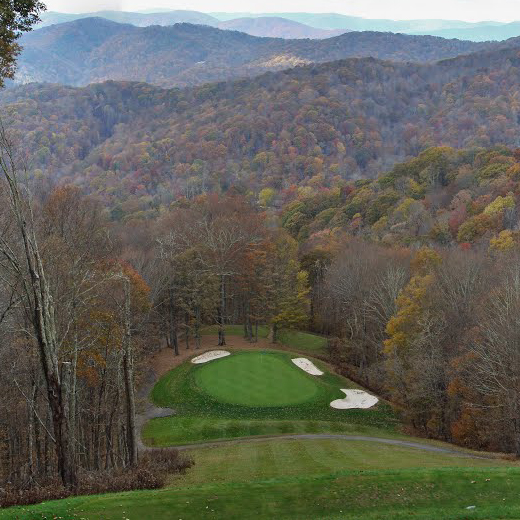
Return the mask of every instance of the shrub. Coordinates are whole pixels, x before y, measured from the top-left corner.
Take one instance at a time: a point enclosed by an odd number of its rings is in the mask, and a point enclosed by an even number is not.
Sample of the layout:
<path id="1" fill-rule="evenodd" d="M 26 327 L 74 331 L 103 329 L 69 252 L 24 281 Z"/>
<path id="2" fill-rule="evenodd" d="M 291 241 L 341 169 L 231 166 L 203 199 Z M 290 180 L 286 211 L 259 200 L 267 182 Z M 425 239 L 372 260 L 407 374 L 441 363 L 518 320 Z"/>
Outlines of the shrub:
<path id="1" fill-rule="evenodd" d="M 0 507 L 4 508 L 19 505 L 27 505 L 39 503 L 46 501 L 66 498 L 73 495 L 89 495 L 129 491 L 143 489 L 157 489 L 165 486 L 170 475 L 184 472 L 193 465 L 193 460 L 180 454 L 178 450 L 165 448 L 146 451 L 140 455 L 139 465 L 134 468 L 120 468 L 103 471 L 89 471 L 81 470 L 78 476 L 78 487 L 74 490 L 68 490 L 62 487 L 60 479 L 54 478 L 49 478 L 44 481 L 31 483 L 17 486 L 11 484 L 0 490 Z"/>

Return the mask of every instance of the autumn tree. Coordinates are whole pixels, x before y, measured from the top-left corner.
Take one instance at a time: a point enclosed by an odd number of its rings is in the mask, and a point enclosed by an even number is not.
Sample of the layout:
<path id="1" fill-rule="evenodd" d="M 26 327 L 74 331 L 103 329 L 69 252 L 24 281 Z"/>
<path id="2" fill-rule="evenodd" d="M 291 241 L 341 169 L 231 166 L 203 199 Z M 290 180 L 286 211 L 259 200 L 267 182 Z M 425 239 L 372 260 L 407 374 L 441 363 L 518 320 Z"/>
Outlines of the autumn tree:
<path id="1" fill-rule="evenodd" d="M 3 80 L 6 78 L 13 78 L 16 67 L 16 58 L 21 50 L 17 41 L 24 32 L 30 31 L 33 25 L 38 22 L 40 13 L 45 10 L 45 5 L 41 2 L 37 0 L 4 0 L 0 6 L 0 87 L 3 86 Z"/>
<path id="2" fill-rule="evenodd" d="M 270 338 L 273 343 L 278 342 L 278 334 L 281 329 L 295 329 L 303 327 L 307 324 L 309 316 L 309 294 L 308 273 L 301 268 L 297 255 L 297 242 L 285 233 L 281 232 L 275 236 L 273 252 L 269 260 L 267 272 L 268 294 Z"/>
<path id="3" fill-rule="evenodd" d="M 44 263 L 34 217 L 34 204 L 21 182 L 20 159 L 17 155 L 15 146 L 5 128 L 0 127 L 0 168 L 3 176 L 7 207 L 3 217 L 6 223 L 11 224 L 0 239 L 0 249 L 4 263 L 3 268 L 13 276 L 12 283 L 19 287 L 21 300 L 24 304 L 26 315 L 32 326 L 38 347 L 47 389 L 48 402 L 52 413 L 54 435 L 59 474 L 65 487 L 72 488 L 77 484 L 77 471 L 75 465 L 71 435 L 70 415 L 68 411 L 71 371 L 70 362 L 60 363 L 59 356 L 60 339 L 57 334 L 56 311 L 55 303 Z"/>

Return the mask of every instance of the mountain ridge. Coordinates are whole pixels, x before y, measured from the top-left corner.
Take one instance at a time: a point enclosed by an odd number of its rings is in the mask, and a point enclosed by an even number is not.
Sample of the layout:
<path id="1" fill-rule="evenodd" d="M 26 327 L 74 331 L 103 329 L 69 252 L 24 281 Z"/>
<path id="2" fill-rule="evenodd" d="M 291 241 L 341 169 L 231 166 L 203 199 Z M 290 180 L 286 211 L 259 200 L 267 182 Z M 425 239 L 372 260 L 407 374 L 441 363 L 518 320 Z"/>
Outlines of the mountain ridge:
<path id="1" fill-rule="evenodd" d="M 179 23 L 172 26 L 150 26 L 141 28 L 128 24 L 120 24 L 100 18 L 85 18 L 39 29 L 25 35 L 21 40 L 23 51 L 19 59 L 19 66 L 16 82 L 25 83 L 33 81 L 81 85 L 113 79 L 117 80 L 140 81 L 166 87 L 180 87 L 252 76 L 268 71 L 274 71 L 310 63 L 330 61 L 352 57 L 372 57 L 401 61 L 433 61 L 490 48 L 493 44 L 464 42 L 433 37 L 371 32 L 351 32 L 322 40 L 267 38 L 261 38 L 234 31 L 228 31 L 208 26 Z"/>

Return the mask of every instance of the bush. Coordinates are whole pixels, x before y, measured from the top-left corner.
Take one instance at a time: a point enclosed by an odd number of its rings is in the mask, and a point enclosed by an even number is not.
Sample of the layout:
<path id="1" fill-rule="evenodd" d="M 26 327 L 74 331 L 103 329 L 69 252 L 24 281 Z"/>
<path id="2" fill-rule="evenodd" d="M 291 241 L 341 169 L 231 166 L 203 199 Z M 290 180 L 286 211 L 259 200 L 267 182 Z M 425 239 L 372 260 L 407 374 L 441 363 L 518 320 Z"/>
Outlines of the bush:
<path id="1" fill-rule="evenodd" d="M 75 490 L 64 489 L 58 478 L 50 478 L 41 482 L 33 482 L 29 485 L 21 486 L 7 485 L 4 489 L 0 488 L 0 507 L 4 508 L 19 505 L 28 505 L 53 500 L 66 498 L 73 495 L 89 495 L 129 491 L 143 489 L 157 489 L 165 486 L 170 475 L 184 472 L 193 465 L 193 460 L 180 454 L 178 450 L 165 448 L 146 451 L 140 455 L 139 465 L 134 468 L 120 468 L 104 471 L 90 471 L 80 470 L 78 486 Z"/>

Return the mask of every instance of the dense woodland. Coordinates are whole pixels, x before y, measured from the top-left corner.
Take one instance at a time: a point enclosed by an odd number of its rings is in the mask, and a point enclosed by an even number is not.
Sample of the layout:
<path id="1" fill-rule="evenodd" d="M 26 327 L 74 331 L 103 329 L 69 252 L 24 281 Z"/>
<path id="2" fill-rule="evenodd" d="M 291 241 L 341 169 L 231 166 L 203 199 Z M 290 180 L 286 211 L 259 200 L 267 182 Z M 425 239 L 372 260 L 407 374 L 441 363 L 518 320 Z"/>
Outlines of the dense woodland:
<path id="1" fill-rule="evenodd" d="M 299 240 L 302 265 L 307 266 L 311 282 L 312 311 L 311 319 L 316 330 L 335 336 L 330 343 L 330 360 L 364 385 L 382 393 L 399 406 L 411 431 L 472 447 L 519 453 L 520 440 L 516 410 L 517 353 L 519 288 L 518 255 L 520 241 L 518 212 L 520 151 L 498 147 L 490 150 L 457 151 L 449 148 L 430 149 L 408 163 L 401 164 L 375 181 L 359 181 L 340 189 L 323 190 L 311 196 L 302 196 L 285 206 L 281 215 L 283 226 Z"/>
<path id="2" fill-rule="evenodd" d="M 373 177 L 430 147 L 447 145 L 457 148 L 489 147 L 499 144 L 517 146 L 520 127 L 519 48 L 476 54 L 428 65 L 391 63 L 370 59 L 355 59 L 267 74 L 251 80 L 214 84 L 186 90 L 163 90 L 146 84 L 107 82 L 80 89 L 37 84 L 6 90 L 0 95 L 4 116 L 21 134 L 24 149 L 28 151 L 29 169 L 37 176 L 74 184 L 104 200 L 119 218 L 131 215 L 156 216 L 159 210 L 180 197 L 191 198 L 202 193 L 227 191 L 231 186 L 244 193 L 270 187 L 280 192 L 295 186 L 310 190 L 344 184 L 350 179 Z"/>
<path id="3" fill-rule="evenodd" d="M 451 57 L 480 50 L 507 47 L 511 42 L 496 42 L 478 43 L 425 36 L 411 36 L 399 34 L 370 32 L 353 32 L 322 40 L 284 40 L 280 38 L 259 38 L 241 32 L 219 29 L 203 25 L 179 24 L 166 27 L 155 26 L 139 27 L 98 18 L 89 18 L 35 30 L 22 38 L 21 43 L 25 47 L 18 64 L 17 81 L 25 83 L 37 81 L 75 85 L 81 85 L 108 80 L 140 81 L 164 87 L 180 87 L 251 76 L 313 62 L 323 62 L 352 57 L 372 57 L 402 61 L 428 61 Z"/>
<path id="4" fill-rule="evenodd" d="M 202 327 L 212 324 L 218 325 L 220 345 L 226 345 L 225 323 L 244 323 L 244 333 L 253 343 L 258 337 L 258 324 L 270 323 L 274 342 L 280 329 L 308 326 L 308 275 L 299 264 L 297 243 L 285 230 L 273 228 L 272 216 L 238 195 L 204 197 L 171 209 L 156 220 L 128 225 L 111 224 L 99 203 L 83 196 L 78 188 L 63 186 L 47 191 L 44 186 L 26 184 L 8 134 L 2 134 L 2 234 L 0 238 L 0 284 L 1 300 L 0 333 L 2 337 L 0 386 L 4 397 L 0 406 L 0 502 L 3 506 L 83 493 L 162 487 L 168 475 L 188 468 L 192 461 L 173 450 L 138 453 L 139 435 L 137 416 L 142 406 L 135 389 L 148 385 L 147 357 L 167 345 L 178 355 L 180 348 L 199 348 Z"/>

